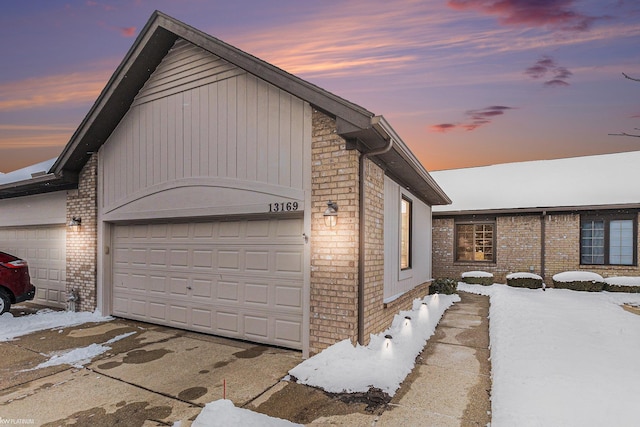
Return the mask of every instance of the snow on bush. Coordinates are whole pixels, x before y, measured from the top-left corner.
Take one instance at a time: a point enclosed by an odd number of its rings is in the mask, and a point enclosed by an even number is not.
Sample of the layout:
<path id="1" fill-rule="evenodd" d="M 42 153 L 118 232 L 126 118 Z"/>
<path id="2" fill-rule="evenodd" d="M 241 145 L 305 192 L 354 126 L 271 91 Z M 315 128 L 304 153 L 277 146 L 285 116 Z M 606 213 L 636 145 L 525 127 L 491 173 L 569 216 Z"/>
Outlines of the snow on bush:
<path id="1" fill-rule="evenodd" d="M 383 333 L 370 336 L 369 346 L 353 345 L 349 339 L 338 342 L 300 364 L 289 371 L 289 375 L 296 378 L 298 383 L 321 388 L 328 392 L 341 393 L 367 392 L 373 387 L 393 396 L 414 366 L 416 357 L 423 349 L 427 340 L 432 336 L 439 321 L 445 310 L 461 298 L 456 294 L 450 295 L 435 294 L 414 301 L 412 311 L 402 311 L 394 317 L 391 327 Z"/>
<path id="2" fill-rule="evenodd" d="M 640 277 L 627 277 L 621 276 L 619 277 L 612 277 L 605 279 L 605 286 L 604 290 L 612 292 L 640 293 Z"/>
<path id="3" fill-rule="evenodd" d="M 553 280 L 556 282 L 584 282 L 588 281 L 595 282 L 604 282 L 603 277 L 596 273 L 584 271 L 569 271 L 565 272 L 559 273 L 553 276 Z"/>
<path id="4" fill-rule="evenodd" d="M 468 272 L 464 272 L 461 277 L 463 282 L 469 284 L 479 284 L 487 286 L 493 284 L 493 274 L 488 272 L 480 271 L 470 271 Z"/>
<path id="5" fill-rule="evenodd" d="M 580 271 L 571 271 L 567 272 L 559 273 L 553 276 L 554 288 L 561 288 L 579 291 L 598 292 L 603 290 L 605 286 L 604 278 L 598 274 L 592 272 Z"/>
<path id="6" fill-rule="evenodd" d="M 532 273 L 522 272 L 517 273 L 513 273 L 506 276 L 508 286 L 535 289 L 545 288 L 542 277 L 538 275 Z"/>
<path id="7" fill-rule="evenodd" d="M 610 277 L 605 279 L 605 283 L 609 285 L 626 286 L 640 286 L 640 277 L 630 277 L 620 276 L 618 277 Z"/>
<path id="8" fill-rule="evenodd" d="M 536 274 L 524 272 L 519 272 L 515 273 L 512 273 L 506 276 L 506 280 L 513 279 L 529 279 L 542 280 L 542 277 Z"/>
<path id="9" fill-rule="evenodd" d="M 461 276 L 463 278 L 472 278 L 470 277 L 477 278 L 493 278 L 493 274 L 488 272 L 480 271 L 470 271 L 468 272 L 463 272 Z"/>

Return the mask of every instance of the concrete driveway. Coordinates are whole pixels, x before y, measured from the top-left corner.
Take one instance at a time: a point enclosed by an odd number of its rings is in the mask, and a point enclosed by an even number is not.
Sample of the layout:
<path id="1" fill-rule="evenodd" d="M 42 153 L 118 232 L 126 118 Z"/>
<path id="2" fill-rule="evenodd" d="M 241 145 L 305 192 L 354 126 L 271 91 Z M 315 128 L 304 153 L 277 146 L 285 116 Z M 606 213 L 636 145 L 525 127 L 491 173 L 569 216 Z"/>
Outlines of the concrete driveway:
<path id="1" fill-rule="evenodd" d="M 0 344 L 0 419 L 4 422 L 37 425 L 68 425 L 115 426 L 171 425 L 176 421 L 193 419 L 206 403 L 222 398 L 226 391 L 226 398 L 231 400 L 238 406 L 245 406 L 278 384 L 288 371 L 303 360 L 300 352 L 237 341 L 127 320 L 118 319 L 105 323 L 92 323 L 68 328 L 38 332 Z M 33 369 L 56 353 L 87 346 L 93 343 L 104 343 L 117 336 L 131 332 L 135 333 L 109 345 L 111 350 L 95 358 L 82 369 L 64 365 Z"/>

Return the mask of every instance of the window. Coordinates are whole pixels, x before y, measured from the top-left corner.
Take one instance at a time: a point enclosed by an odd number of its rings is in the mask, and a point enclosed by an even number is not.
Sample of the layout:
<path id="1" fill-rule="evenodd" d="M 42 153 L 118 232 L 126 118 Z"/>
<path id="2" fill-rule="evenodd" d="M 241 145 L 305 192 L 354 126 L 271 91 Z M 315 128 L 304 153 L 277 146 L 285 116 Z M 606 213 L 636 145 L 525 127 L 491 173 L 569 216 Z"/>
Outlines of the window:
<path id="1" fill-rule="evenodd" d="M 462 261 L 495 262 L 494 252 L 495 244 L 495 223 L 491 222 L 478 223 L 456 224 L 456 261 Z"/>
<path id="2" fill-rule="evenodd" d="M 405 270 L 411 268 L 411 238 L 412 216 L 412 202 L 403 196 L 401 200 L 401 213 L 400 217 L 401 221 L 400 234 L 401 234 L 400 245 L 400 266 L 401 270 Z"/>
<path id="3" fill-rule="evenodd" d="M 637 255 L 637 214 L 627 215 L 622 214 L 618 215 L 585 215 L 581 217 L 580 246 L 581 265 L 636 265 Z"/>

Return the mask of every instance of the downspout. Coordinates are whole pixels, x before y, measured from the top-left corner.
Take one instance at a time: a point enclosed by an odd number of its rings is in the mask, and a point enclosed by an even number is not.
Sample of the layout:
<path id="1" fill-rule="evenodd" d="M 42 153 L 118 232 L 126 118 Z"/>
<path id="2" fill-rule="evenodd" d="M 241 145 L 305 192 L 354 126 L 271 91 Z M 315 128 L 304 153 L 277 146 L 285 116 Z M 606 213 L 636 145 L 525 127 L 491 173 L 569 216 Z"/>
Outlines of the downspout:
<path id="1" fill-rule="evenodd" d="M 545 278 L 545 272 L 546 264 L 545 266 L 546 248 L 546 224 L 547 212 L 543 211 L 541 215 L 541 251 L 540 256 L 541 274 L 540 274 L 544 282 Z"/>
<path id="2" fill-rule="evenodd" d="M 358 343 L 364 346 L 364 305 L 365 301 L 364 294 L 364 276 L 365 271 L 364 267 L 365 253 L 365 239 L 366 235 L 365 224 L 365 160 L 372 156 L 380 155 L 390 151 L 393 145 L 393 139 L 389 137 L 385 146 L 378 150 L 366 152 L 362 151 L 359 161 L 359 246 L 358 269 Z"/>

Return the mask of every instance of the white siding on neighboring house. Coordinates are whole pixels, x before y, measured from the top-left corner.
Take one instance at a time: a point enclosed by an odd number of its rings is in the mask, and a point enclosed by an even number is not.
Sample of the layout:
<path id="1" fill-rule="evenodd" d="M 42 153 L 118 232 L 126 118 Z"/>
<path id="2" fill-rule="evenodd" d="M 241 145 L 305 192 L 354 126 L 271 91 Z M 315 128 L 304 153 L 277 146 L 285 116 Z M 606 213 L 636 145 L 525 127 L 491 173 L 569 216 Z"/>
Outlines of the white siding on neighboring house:
<path id="1" fill-rule="evenodd" d="M 58 192 L 0 200 L 0 251 L 7 252 L 24 259 L 28 262 L 31 282 L 36 286 L 37 290 L 34 302 L 57 307 L 64 307 L 66 299 L 65 289 L 66 271 L 66 191 Z"/>
<path id="2" fill-rule="evenodd" d="M 421 201 L 409 191 L 403 188 L 389 177 L 385 176 L 384 195 L 384 236 L 385 246 L 384 269 L 385 273 L 384 288 L 384 301 L 388 302 L 419 285 L 431 280 L 432 251 L 431 244 L 431 207 Z M 400 216 L 401 201 L 403 196 L 411 201 L 412 210 L 411 249 L 411 267 L 403 270 L 400 267 L 400 229 L 401 225 Z"/>

